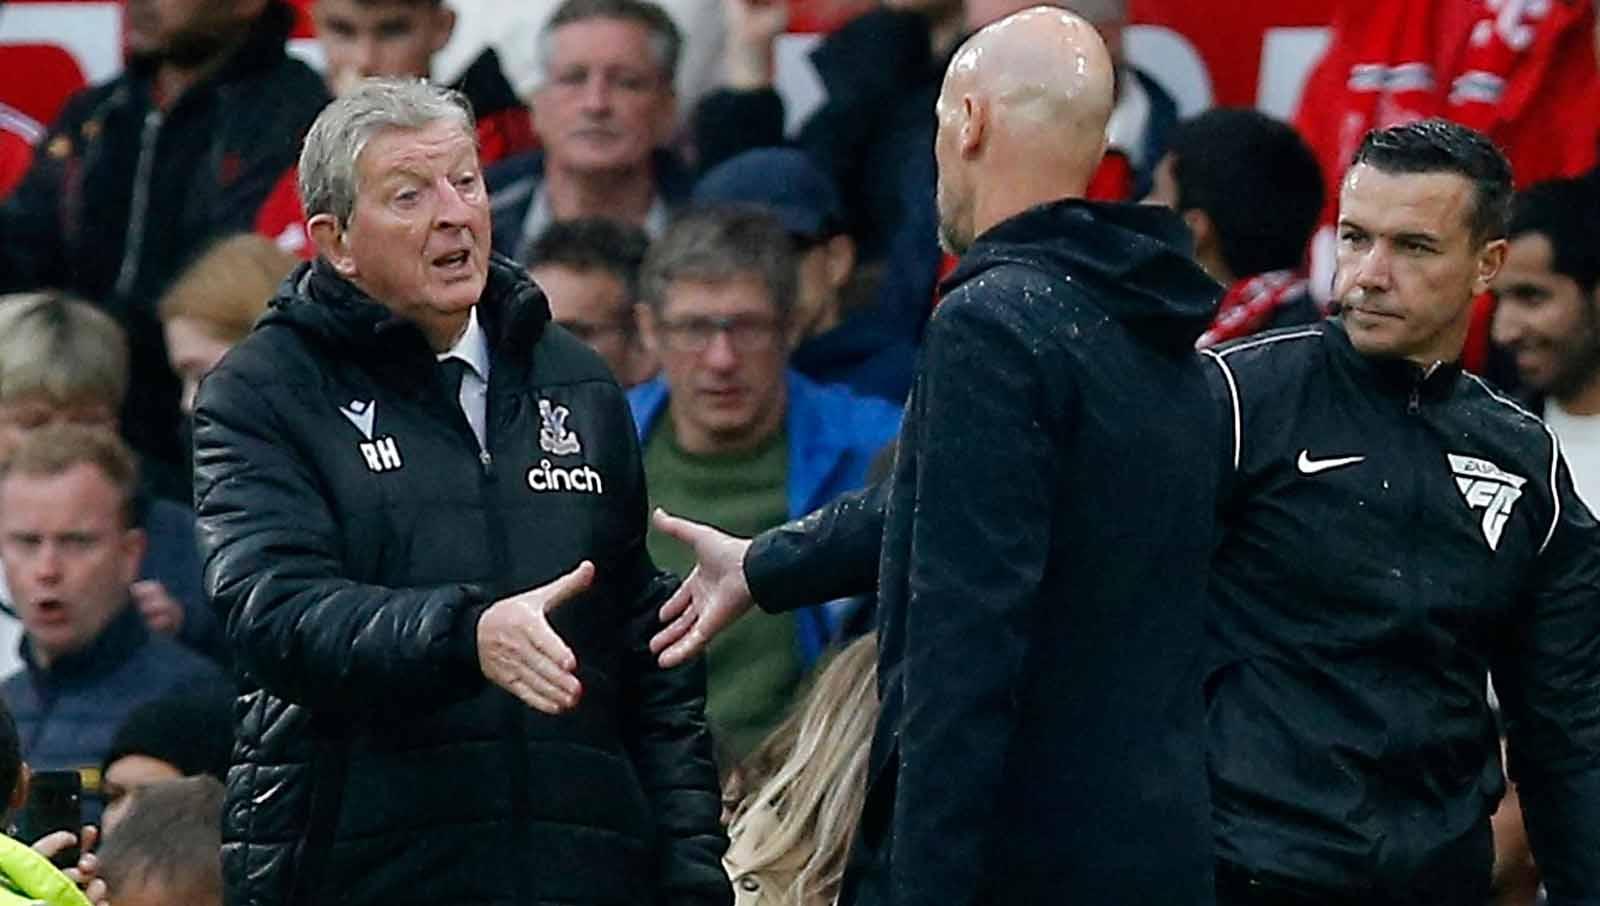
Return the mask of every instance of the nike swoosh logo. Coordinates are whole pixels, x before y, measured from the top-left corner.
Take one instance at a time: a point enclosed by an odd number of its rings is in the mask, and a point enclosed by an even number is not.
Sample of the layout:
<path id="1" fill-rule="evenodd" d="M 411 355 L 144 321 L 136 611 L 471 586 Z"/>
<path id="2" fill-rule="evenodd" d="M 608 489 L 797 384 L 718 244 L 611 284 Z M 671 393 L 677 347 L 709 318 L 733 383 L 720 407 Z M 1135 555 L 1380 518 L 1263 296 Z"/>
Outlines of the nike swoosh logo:
<path id="1" fill-rule="evenodd" d="M 1300 472 L 1307 475 L 1311 475 L 1359 463 L 1365 460 L 1366 456 L 1353 456 L 1313 460 L 1309 455 L 1309 450 L 1302 450 L 1299 455 L 1297 465 Z"/>

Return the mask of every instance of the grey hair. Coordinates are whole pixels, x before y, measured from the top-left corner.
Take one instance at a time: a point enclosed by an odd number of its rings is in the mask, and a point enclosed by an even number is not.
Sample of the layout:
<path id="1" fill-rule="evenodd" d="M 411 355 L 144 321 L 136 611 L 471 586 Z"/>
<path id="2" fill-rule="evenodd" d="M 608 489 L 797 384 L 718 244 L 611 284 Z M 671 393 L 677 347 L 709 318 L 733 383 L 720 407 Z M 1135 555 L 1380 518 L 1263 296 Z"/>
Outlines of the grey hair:
<path id="1" fill-rule="evenodd" d="M 538 34 L 540 85 L 546 84 L 549 77 L 548 68 L 553 57 L 552 45 L 555 31 L 565 25 L 597 19 L 611 19 L 635 23 L 645 28 L 664 84 L 670 90 L 674 81 L 682 51 L 683 38 L 681 32 L 669 14 L 659 5 L 648 0 L 565 0 L 555 11 Z"/>
<path id="2" fill-rule="evenodd" d="M 306 218 L 332 213 L 342 225 L 347 223 L 354 210 L 358 186 L 357 164 L 368 143 L 377 135 L 391 129 L 418 130 L 440 121 L 454 121 L 476 141 L 475 123 L 469 102 L 459 92 L 415 78 L 368 78 L 352 92 L 333 101 L 319 115 L 308 131 L 298 164 L 298 188 Z"/>
<path id="3" fill-rule="evenodd" d="M 678 279 L 718 283 L 746 276 L 756 276 L 764 282 L 780 317 L 787 319 L 795 305 L 798 289 L 798 263 L 789 234 L 767 209 L 746 203 L 698 207 L 682 214 L 650 248 L 640 271 L 641 296 L 658 314 L 664 306 L 667 288 Z"/>

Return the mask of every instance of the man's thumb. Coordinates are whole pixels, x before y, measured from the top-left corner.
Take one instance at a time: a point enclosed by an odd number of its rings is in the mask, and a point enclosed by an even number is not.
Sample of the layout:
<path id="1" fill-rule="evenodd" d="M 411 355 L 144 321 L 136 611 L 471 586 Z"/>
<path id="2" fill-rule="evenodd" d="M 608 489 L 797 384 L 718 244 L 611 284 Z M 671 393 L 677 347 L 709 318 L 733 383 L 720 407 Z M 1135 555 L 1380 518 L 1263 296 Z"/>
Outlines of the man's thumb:
<path id="1" fill-rule="evenodd" d="M 672 515 L 657 507 L 652 514 L 652 523 L 655 528 L 672 538 L 690 546 L 694 545 L 706 528 L 699 523 Z"/>
<path id="2" fill-rule="evenodd" d="M 568 600 L 588 589 L 592 583 L 595 575 L 595 567 L 591 561 L 585 560 L 574 569 L 553 581 L 546 586 L 548 593 L 544 606 L 544 613 L 553 612 Z"/>

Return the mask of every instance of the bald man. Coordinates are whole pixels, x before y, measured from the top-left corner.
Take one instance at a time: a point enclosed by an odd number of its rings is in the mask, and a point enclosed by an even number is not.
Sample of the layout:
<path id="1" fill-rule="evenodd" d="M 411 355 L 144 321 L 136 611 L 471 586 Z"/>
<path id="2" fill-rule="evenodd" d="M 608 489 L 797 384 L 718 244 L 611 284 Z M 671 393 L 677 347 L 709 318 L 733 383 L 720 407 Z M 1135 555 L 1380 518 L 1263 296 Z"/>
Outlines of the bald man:
<path id="1" fill-rule="evenodd" d="M 841 903 L 891 906 L 1078 903 L 1165 906 L 1213 901 L 1201 681 L 1204 596 L 1220 447 L 1203 374 L 1191 347 L 1211 318 L 1218 289 L 1184 254 L 1184 224 L 1162 208 L 1087 203 L 1080 198 L 1100 159 L 1112 96 L 1111 62 L 1093 27 L 1069 13 L 1042 7 L 1023 11 L 977 33 L 953 58 L 937 106 L 938 203 L 943 243 L 962 258 L 929 325 L 892 478 L 875 488 L 748 542 L 658 513 L 657 525 L 694 546 L 700 565 L 662 613 L 670 622 L 654 642 L 665 664 L 678 663 L 754 600 L 774 610 L 878 587 L 881 714 L 871 756 L 869 788 Z"/>

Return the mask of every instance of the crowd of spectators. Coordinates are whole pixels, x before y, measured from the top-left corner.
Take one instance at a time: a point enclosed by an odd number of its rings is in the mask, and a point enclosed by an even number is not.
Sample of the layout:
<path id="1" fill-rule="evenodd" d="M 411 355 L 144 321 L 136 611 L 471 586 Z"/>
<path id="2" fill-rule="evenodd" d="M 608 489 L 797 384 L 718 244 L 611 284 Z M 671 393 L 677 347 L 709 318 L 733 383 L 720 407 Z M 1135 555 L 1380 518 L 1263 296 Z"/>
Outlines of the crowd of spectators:
<path id="1" fill-rule="evenodd" d="M 29 125 L 33 145 L 0 144 L 0 170 L 23 174 L 0 191 L 0 430 L 0 797 L 22 806 L 28 770 L 79 772 L 87 822 L 106 825 L 100 860 L 73 871 L 85 895 L 127 903 L 222 903 L 218 830 L 232 737 L 233 654 L 203 585 L 192 504 L 190 423 L 198 386 L 281 293 L 294 294 L 319 246 L 305 211 L 300 145 L 319 110 L 373 77 L 430 78 L 457 19 L 447 0 L 311 0 L 310 11 L 326 67 L 319 73 L 285 51 L 294 13 L 284 0 L 129 3 L 124 71 L 73 96 L 55 122 Z M 498 263 L 527 272 L 545 293 L 553 320 L 596 351 L 628 395 L 651 506 L 750 537 L 868 484 L 874 458 L 892 455 L 925 324 L 952 263 L 938 244 L 933 108 L 949 60 L 964 36 L 1025 6 L 1010 0 L 885 0 L 821 39 L 811 56 L 826 101 L 790 132 L 775 81 L 776 42 L 788 23 L 785 2 L 725 0 L 714 17 L 648 0 L 563 0 L 506 63 L 487 49 L 453 83 L 473 108 Z M 753 611 L 709 647 L 707 712 L 728 760 L 733 844 L 726 863 L 741 903 L 830 904 L 863 790 L 873 671 L 870 605 L 844 599 L 780 616 Z M 1129 5 L 1121 0 L 1059 0 L 1097 27 L 1115 63 L 1115 102 L 1089 199 L 1167 205 L 1188 227 L 1187 253 L 1216 283 L 1217 313 L 1199 348 L 1337 315 L 1309 269 L 1313 237 L 1327 212 L 1330 175 L 1296 127 L 1255 110 L 1219 107 L 1182 120 L 1171 93 L 1122 54 Z M 1527 187 L 1514 198 L 1506 263 L 1479 305 L 1485 340 L 1477 370 L 1540 415 L 1557 435 L 1579 494 L 1600 505 L 1600 175 L 1575 172 Z M 55 904 L 81 896 L 0 840 L 0 884 Z M 686 546 L 657 527 L 647 538 L 653 561 L 682 576 L 696 563 Z M 1531 861 L 1507 856 L 1506 904 L 1532 902 L 1539 884 Z"/>

